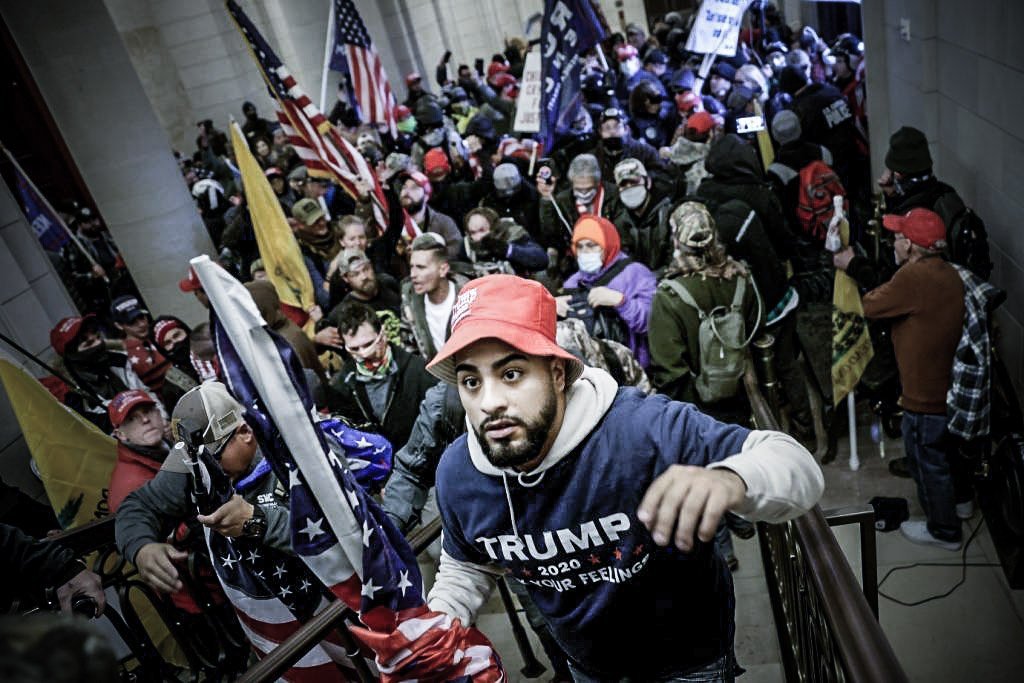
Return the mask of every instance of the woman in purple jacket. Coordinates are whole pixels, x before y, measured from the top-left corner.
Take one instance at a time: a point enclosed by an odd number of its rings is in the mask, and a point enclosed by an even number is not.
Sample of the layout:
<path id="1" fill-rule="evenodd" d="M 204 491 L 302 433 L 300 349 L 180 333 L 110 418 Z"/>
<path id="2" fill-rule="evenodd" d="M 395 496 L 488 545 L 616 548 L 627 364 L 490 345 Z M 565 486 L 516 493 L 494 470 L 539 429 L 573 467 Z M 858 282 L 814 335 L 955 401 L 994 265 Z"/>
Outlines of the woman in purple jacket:
<path id="1" fill-rule="evenodd" d="M 565 281 L 563 288 L 564 294 L 556 298 L 559 317 L 581 317 L 594 337 L 611 338 L 628 346 L 642 367 L 648 367 L 650 360 L 647 339 L 648 324 L 653 296 L 657 285 L 655 275 L 643 264 L 633 261 L 620 250 L 621 245 L 618 231 L 612 223 L 603 217 L 585 214 L 575 223 L 572 240 L 572 247 L 579 269 Z"/>

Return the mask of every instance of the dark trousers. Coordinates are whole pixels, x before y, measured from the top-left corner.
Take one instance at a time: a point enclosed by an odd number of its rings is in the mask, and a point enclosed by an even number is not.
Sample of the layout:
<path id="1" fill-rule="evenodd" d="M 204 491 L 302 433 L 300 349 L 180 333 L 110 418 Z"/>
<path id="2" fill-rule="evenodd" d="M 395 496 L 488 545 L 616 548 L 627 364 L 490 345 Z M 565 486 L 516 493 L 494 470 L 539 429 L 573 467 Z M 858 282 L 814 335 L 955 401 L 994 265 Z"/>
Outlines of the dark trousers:
<path id="1" fill-rule="evenodd" d="M 902 425 L 903 435 L 909 472 L 916 483 L 920 502 L 927 518 L 928 530 L 934 537 L 944 541 L 957 542 L 962 538 L 961 523 L 955 512 L 956 496 L 950 455 L 952 440 L 946 428 L 946 416 L 915 413 L 905 409 Z"/>

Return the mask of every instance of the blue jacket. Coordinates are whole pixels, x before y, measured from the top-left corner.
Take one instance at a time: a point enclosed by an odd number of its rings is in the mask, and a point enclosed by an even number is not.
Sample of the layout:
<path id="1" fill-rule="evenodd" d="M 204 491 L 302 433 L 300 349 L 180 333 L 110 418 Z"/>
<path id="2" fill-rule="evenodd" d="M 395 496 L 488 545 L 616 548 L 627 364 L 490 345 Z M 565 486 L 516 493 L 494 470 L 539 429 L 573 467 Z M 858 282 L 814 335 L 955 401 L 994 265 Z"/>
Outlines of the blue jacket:
<path id="1" fill-rule="evenodd" d="M 709 663 L 731 651 L 734 634 L 734 602 L 730 572 L 712 544 L 699 543 L 691 554 L 657 546 L 635 513 L 650 483 L 674 463 L 702 466 L 740 452 L 750 432 L 742 427 L 716 422 L 691 405 L 670 401 L 664 396 L 648 397 L 633 388 L 620 388 L 602 418 L 597 411 L 593 428 L 581 425 L 581 441 L 542 473 L 520 477 L 483 473 L 474 463 L 464 434 L 444 454 L 437 472 L 438 502 L 444 525 L 444 551 L 456 560 L 481 565 L 497 565 L 523 581 L 565 651 L 581 670 L 596 676 L 629 676 L 637 681 L 682 672 Z M 571 428 L 568 412 L 562 429 Z"/>

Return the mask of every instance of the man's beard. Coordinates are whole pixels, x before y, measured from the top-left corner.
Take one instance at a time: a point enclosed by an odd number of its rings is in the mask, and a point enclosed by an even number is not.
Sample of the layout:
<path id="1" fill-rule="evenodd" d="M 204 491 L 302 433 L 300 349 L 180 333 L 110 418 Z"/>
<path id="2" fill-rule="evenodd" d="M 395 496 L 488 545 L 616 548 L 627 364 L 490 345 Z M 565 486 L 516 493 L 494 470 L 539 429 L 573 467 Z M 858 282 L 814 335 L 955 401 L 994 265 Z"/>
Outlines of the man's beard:
<path id="1" fill-rule="evenodd" d="M 547 439 L 557 411 L 557 402 L 553 389 L 548 395 L 540 412 L 534 420 L 527 422 L 517 418 L 511 418 L 503 415 L 493 416 L 486 419 L 474 430 L 483 453 L 491 464 L 500 468 L 517 467 L 536 459 Z M 515 444 L 504 441 L 495 445 L 488 441 L 486 434 L 487 424 L 500 420 L 514 422 L 525 429 L 526 435 L 524 440 Z"/>
<path id="2" fill-rule="evenodd" d="M 354 291 L 367 299 L 373 299 L 378 293 L 378 284 L 375 280 L 364 284 L 357 288 L 353 288 Z"/>
<path id="3" fill-rule="evenodd" d="M 418 201 L 408 200 L 401 202 L 404 208 L 411 214 L 417 214 L 423 208 L 425 201 L 425 198 Z"/>

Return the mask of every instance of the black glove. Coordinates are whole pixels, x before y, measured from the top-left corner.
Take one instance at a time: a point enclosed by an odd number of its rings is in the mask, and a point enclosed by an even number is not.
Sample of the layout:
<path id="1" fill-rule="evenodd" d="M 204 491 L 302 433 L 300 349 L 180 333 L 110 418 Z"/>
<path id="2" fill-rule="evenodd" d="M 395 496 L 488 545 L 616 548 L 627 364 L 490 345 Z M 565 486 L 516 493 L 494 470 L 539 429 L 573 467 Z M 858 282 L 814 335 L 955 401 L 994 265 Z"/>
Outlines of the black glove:
<path id="1" fill-rule="evenodd" d="M 508 241 L 500 239 L 488 233 L 481 239 L 477 245 L 476 250 L 480 256 L 484 256 L 493 260 L 503 260 L 507 258 L 508 248 Z"/>

